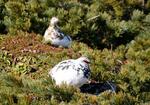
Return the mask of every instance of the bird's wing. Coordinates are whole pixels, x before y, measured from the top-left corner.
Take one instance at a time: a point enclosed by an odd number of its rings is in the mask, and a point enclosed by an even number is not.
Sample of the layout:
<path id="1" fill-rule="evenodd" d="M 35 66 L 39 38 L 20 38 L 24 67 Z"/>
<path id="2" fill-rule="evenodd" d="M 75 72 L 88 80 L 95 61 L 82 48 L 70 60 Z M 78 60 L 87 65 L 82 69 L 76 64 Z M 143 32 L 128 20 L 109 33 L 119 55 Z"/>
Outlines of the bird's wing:
<path id="1" fill-rule="evenodd" d="M 63 61 L 59 63 L 53 68 L 52 67 L 51 73 L 54 74 L 56 72 L 66 70 L 74 70 L 78 72 L 78 74 L 83 73 L 84 77 L 85 78 L 89 78 L 90 74 L 90 70 L 89 66 L 86 66 L 86 67 L 76 62 L 74 61 L 76 60 L 67 60 Z"/>
<path id="2" fill-rule="evenodd" d="M 81 64 L 77 62 L 76 61 L 75 68 L 74 69 L 80 73 L 83 73 L 84 77 L 85 78 L 89 78 L 90 74 L 90 70 L 89 66 L 86 66 Z"/>
<path id="3" fill-rule="evenodd" d="M 73 67 L 71 68 L 75 67 L 74 60 L 67 60 L 63 61 L 57 64 L 52 70 L 53 73 L 61 70 L 69 70 L 70 67 Z"/>
<path id="4" fill-rule="evenodd" d="M 57 32 L 57 36 L 59 39 L 63 39 L 65 35 L 64 34 L 60 29 L 57 29 L 56 32 Z"/>
<path id="5" fill-rule="evenodd" d="M 67 37 L 68 41 L 72 41 L 71 37 L 67 35 L 66 34 L 66 39 Z"/>

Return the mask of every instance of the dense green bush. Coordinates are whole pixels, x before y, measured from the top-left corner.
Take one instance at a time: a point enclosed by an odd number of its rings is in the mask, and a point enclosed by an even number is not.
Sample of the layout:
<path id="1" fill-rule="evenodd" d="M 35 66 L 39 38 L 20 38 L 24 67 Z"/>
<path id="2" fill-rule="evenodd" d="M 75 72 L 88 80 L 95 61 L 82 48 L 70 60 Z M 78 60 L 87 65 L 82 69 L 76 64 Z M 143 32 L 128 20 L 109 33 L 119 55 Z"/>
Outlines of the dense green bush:
<path id="1" fill-rule="evenodd" d="M 140 30 L 143 25 L 142 21 L 149 11 L 150 6 L 149 8 L 148 3 L 150 2 L 145 2 L 145 7 L 141 6 L 141 1 L 132 0 L 134 1 L 127 0 L 123 1 L 113 0 L 94 0 L 82 2 L 78 2 L 74 0 L 69 1 L 67 0 L 63 1 L 59 0 L 42 0 L 44 1 L 36 0 L 28 0 L 24 1 L 16 0 L 10 1 L 12 0 L 1 0 L 0 5 L 0 12 L 1 10 L 0 19 L 1 17 L 0 26 L 1 28 L 0 33 L 8 32 L 14 34 L 15 34 L 17 30 L 20 30 L 39 33 L 43 35 L 45 30 L 48 26 L 50 20 L 52 16 L 57 16 L 61 21 L 61 26 L 64 31 L 69 34 L 75 39 L 84 42 L 93 47 L 102 48 L 106 47 L 110 48 L 113 43 L 114 48 L 119 45 L 123 43 L 127 43 L 133 39 L 134 37 L 138 35 Z"/>

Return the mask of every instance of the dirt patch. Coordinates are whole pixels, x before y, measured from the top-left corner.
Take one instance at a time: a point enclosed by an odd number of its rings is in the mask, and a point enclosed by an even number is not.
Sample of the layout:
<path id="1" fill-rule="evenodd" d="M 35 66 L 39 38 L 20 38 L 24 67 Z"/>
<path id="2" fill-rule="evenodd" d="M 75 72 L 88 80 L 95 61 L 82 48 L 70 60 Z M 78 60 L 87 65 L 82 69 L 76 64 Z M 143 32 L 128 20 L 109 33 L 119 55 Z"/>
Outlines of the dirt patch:
<path id="1" fill-rule="evenodd" d="M 20 54 L 35 53 L 42 53 L 55 52 L 59 52 L 64 49 L 60 48 L 58 48 L 42 43 L 42 36 L 34 34 L 35 33 L 27 34 L 27 33 L 23 35 L 9 36 L 11 35 L 6 36 L 0 44 L 0 48 L 1 50 L 5 50 L 9 52 L 10 53 L 17 55 Z"/>

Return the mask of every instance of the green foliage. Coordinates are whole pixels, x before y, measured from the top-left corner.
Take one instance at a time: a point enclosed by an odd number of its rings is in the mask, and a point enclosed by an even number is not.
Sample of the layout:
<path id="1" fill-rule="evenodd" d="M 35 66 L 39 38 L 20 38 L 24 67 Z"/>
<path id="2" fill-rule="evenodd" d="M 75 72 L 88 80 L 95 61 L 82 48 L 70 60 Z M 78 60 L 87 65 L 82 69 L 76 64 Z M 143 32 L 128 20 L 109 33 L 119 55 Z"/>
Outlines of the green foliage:
<path id="1" fill-rule="evenodd" d="M 15 103 L 22 104 L 20 103 L 29 104 L 35 103 L 40 104 L 53 104 L 51 105 L 63 104 L 67 105 L 68 104 L 74 105 L 79 104 L 91 104 L 96 105 L 100 104 L 105 105 L 113 104 L 117 105 L 124 104 L 136 104 L 139 102 L 145 103 L 149 101 L 148 94 L 146 97 L 145 95 L 149 89 L 150 84 L 149 59 L 149 31 L 144 31 L 126 46 L 122 45 L 118 47 L 114 50 L 110 49 L 106 49 L 101 50 L 93 49 L 82 43 L 74 42 L 71 49 L 58 49 L 54 48 L 55 52 L 51 49 L 47 52 L 47 45 L 43 44 L 42 48 L 44 47 L 45 49 L 39 51 L 46 51 L 45 53 L 36 53 L 32 51 L 32 47 L 30 46 L 31 52 L 22 52 L 22 54 L 19 54 L 18 49 L 15 53 L 11 47 L 6 46 L 3 41 L 7 41 L 4 39 L 9 39 L 10 44 L 12 39 L 14 43 L 15 36 L 3 36 L 1 39 L 1 46 L 5 46 L 5 49 L 8 49 L 10 51 L 1 50 L 0 56 L 1 58 L 1 67 L 0 67 L 3 72 L 0 77 L 1 85 L 0 100 L 2 100 L 1 103 L 6 103 L 11 104 Z M 48 76 L 48 71 L 55 65 L 59 62 L 66 59 L 75 58 L 79 57 L 81 55 L 85 55 L 89 57 L 91 61 L 90 65 L 92 74 L 91 75 L 91 79 L 101 82 L 108 81 L 108 80 L 112 81 L 116 83 L 119 89 L 117 93 L 104 92 L 97 96 L 93 95 L 80 93 L 80 91 L 73 87 L 68 87 L 64 85 L 60 87 L 55 86 L 53 82 Z M 39 42 L 42 43 L 42 41 L 35 37 L 34 34 L 20 33 L 21 35 L 17 37 L 17 39 L 21 38 L 28 39 L 29 45 L 36 46 L 37 46 Z M 35 39 L 31 38 L 27 38 L 27 36 L 30 37 L 34 36 Z M 24 45 L 25 48 L 28 47 L 28 43 L 26 42 L 27 45 Z M 13 44 L 14 48 L 17 44 Z M 144 94 L 145 98 L 142 98 Z M 29 41 L 32 40 L 32 43 Z M 8 53 L 12 52 L 13 54 Z M 40 47 L 37 49 L 41 49 Z"/>
<path id="2" fill-rule="evenodd" d="M 12 62 L 12 58 L 11 54 L 10 54 L 6 51 L 4 52 L 0 51 L 0 63 L 1 63 L 0 67 L 0 71 L 6 71 L 10 69 Z"/>
<path id="3" fill-rule="evenodd" d="M 32 57 L 28 56 L 30 57 L 19 57 L 15 60 L 17 60 L 16 64 L 14 64 L 14 69 L 13 67 L 14 72 L 19 72 L 17 73 L 25 74 L 33 71 L 34 73 L 34 68 L 36 72 L 36 68 L 38 68 L 36 66 L 39 66 L 37 65 L 34 64 L 36 59 Z M 35 67 L 34 66 L 35 65 Z"/>
<path id="4" fill-rule="evenodd" d="M 136 10 L 134 10 L 131 18 L 132 20 L 137 21 L 142 19 L 144 15 L 142 11 Z"/>
<path id="5" fill-rule="evenodd" d="M 149 67 L 150 63 L 149 59 L 150 59 L 149 53 L 150 50 L 148 46 L 150 46 L 149 39 L 150 41 L 149 32 L 141 32 L 141 35 L 140 35 L 133 41 L 128 45 L 128 50 L 126 54 L 127 60 L 128 60 L 126 64 L 121 67 L 121 71 L 119 75 L 120 79 L 118 82 L 119 82 L 121 89 L 132 94 L 133 95 L 138 95 L 140 96 L 138 97 L 143 97 L 139 95 L 141 95 L 146 91 L 149 91 L 148 87 L 150 86 L 149 82 L 150 80 L 149 74 L 150 76 Z M 125 82 L 122 82 L 123 81 Z"/>
<path id="6" fill-rule="evenodd" d="M 8 27 L 9 32 L 13 33 L 14 35 L 16 31 L 19 30 L 25 30 L 25 31 L 29 30 L 30 24 L 31 26 L 30 19 L 25 16 L 29 14 L 25 12 L 25 5 L 22 3 L 18 1 L 7 1 L 9 2 L 5 3 L 5 7 L 7 12 L 7 14 L 4 18 L 4 23 L 6 26 L 7 27 Z"/>
<path id="7" fill-rule="evenodd" d="M 21 1 L 16 0 L 10 1 L 12 0 L 4 1 L 2 0 L 0 6 L 1 15 L 0 16 L 1 19 L 0 24 L 1 29 L 0 33 L 8 32 L 15 35 L 17 31 L 20 30 L 31 32 L 35 32 L 43 35 L 45 31 L 49 24 L 49 22 L 52 16 L 56 16 L 60 19 L 61 23 L 61 27 L 63 31 L 67 34 L 71 35 L 76 40 L 84 42 L 93 47 L 102 48 L 106 47 L 110 48 L 111 44 L 114 44 L 114 48 L 122 43 L 127 43 L 135 37 L 139 34 L 140 28 L 144 25 L 142 21 L 146 15 L 144 11 L 148 11 L 148 8 L 145 7 L 143 11 L 141 11 L 143 7 L 140 6 L 141 1 L 129 0 L 122 1 L 114 0 L 100 0 L 84 1 L 84 2 L 73 0 L 69 1 L 67 0 L 63 1 L 57 0 L 45 0 L 41 1 L 37 0 Z M 128 39 L 129 41 L 125 41 Z M 129 20 L 132 19 L 132 21 Z"/>

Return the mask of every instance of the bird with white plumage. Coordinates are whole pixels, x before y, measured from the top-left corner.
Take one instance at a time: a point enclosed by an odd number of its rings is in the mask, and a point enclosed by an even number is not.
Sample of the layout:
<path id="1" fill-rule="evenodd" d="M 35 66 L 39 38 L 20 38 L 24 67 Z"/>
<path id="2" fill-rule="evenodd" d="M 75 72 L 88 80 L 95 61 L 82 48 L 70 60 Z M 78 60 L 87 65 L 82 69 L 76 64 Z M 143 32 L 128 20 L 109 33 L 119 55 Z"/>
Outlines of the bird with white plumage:
<path id="1" fill-rule="evenodd" d="M 57 24 L 58 24 L 59 20 L 58 18 L 54 17 L 52 17 L 50 23 L 49 27 L 47 29 L 44 34 L 44 42 L 46 43 L 50 43 L 54 46 L 59 46 L 63 47 L 68 48 L 71 46 L 72 40 L 70 36 L 69 35 L 65 35 L 60 29 Z"/>
<path id="2" fill-rule="evenodd" d="M 85 84 L 89 82 L 90 70 L 89 66 L 90 60 L 86 57 L 83 56 L 77 59 L 73 59 L 65 60 L 59 63 L 55 66 L 49 71 L 49 74 L 55 82 L 57 86 L 58 85 L 65 84 L 77 87 L 80 87 Z"/>

